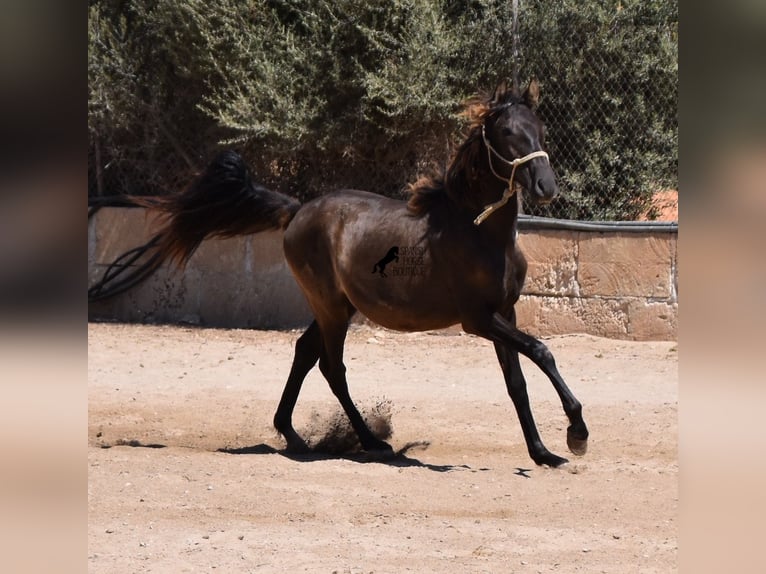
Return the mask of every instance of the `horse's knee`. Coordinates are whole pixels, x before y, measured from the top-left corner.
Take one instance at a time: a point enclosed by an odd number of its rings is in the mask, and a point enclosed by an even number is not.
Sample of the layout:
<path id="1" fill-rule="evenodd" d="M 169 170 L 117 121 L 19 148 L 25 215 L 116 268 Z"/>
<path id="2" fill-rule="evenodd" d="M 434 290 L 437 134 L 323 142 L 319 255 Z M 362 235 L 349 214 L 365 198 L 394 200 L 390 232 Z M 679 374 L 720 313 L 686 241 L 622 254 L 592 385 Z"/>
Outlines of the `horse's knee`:
<path id="1" fill-rule="evenodd" d="M 555 365 L 555 360 L 553 355 L 544 343 L 538 341 L 536 345 L 532 349 L 531 357 L 535 362 L 543 364 Z"/>

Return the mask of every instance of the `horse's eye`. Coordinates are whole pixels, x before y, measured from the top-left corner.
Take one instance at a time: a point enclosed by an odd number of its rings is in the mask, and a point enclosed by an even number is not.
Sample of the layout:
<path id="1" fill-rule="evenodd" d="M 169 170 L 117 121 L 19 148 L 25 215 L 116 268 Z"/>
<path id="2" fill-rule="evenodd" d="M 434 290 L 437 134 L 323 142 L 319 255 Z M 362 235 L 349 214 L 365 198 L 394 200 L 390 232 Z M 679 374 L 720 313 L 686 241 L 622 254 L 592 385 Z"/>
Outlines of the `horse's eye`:
<path id="1" fill-rule="evenodd" d="M 503 127 L 501 131 L 502 135 L 507 136 L 508 136 L 512 135 L 512 131 L 510 128 L 506 127 Z"/>

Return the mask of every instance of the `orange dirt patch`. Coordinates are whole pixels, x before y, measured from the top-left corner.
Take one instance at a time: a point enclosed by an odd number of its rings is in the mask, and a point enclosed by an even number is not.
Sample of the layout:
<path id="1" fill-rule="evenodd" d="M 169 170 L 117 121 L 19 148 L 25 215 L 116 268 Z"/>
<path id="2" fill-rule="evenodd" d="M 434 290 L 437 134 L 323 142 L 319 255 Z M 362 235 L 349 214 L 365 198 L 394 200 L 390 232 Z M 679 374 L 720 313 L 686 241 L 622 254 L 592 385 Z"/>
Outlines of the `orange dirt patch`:
<path id="1" fill-rule="evenodd" d="M 664 190 L 655 193 L 652 200 L 652 206 L 658 213 L 658 217 L 653 220 L 660 221 L 678 221 L 678 190 Z M 646 213 L 639 219 L 644 220 L 649 220 L 648 213 Z"/>

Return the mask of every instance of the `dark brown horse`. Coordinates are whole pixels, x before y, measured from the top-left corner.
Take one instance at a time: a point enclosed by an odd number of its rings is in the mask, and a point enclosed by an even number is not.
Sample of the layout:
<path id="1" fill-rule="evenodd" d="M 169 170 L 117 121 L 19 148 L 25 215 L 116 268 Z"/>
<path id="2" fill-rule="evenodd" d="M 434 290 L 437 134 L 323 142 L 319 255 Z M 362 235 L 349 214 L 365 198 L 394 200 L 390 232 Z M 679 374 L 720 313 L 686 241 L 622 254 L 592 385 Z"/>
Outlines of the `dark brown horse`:
<path id="1" fill-rule="evenodd" d="M 422 179 L 412 185 L 409 203 L 361 191 L 345 190 L 320 197 L 302 205 L 292 198 L 256 185 L 241 157 L 232 151 L 221 154 L 189 189 L 176 196 L 155 200 L 152 205 L 163 213 L 165 226 L 158 236 L 160 255 L 184 263 L 205 237 L 256 233 L 269 229 L 284 229 L 284 255 L 316 318 L 297 341 L 293 364 L 274 419 L 275 428 L 285 437 L 289 451 L 303 451 L 309 447 L 293 428 L 292 415 L 305 375 L 317 364 L 350 420 L 363 448 L 375 456 L 391 456 L 391 445 L 374 437 L 349 396 L 343 359 L 344 343 L 350 320 L 357 311 L 386 328 L 404 331 L 432 330 L 460 324 L 465 331 L 493 341 L 510 396 L 518 414 L 530 457 L 538 464 L 556 467 L 567 461 L 546 449 L 535 425 L 519 360 L 519 352 L 530 359 L 548 376 L 560 398 L 569 421 L 567 444 L 574 454 L 586 453 L 588 432 L 581 413 L 582 408 L 558 372 L 552 355 L 543 343 L 516 328 L 515 308 L 528 267 L 516 241 L 518 205 L 514 194 L 520 186 L 534 202 L 550 202 L 559 192 L 544 146 L 544 127 L 534 113 L 539 95 L 538 83 L 532 80 L 523 95 L 501 84 L 491 96 L 471 100 L 466 110 L 471 120 L 469 132 L 443 175 Z M 384 260 L 387 272 L 378 266 Z"/>

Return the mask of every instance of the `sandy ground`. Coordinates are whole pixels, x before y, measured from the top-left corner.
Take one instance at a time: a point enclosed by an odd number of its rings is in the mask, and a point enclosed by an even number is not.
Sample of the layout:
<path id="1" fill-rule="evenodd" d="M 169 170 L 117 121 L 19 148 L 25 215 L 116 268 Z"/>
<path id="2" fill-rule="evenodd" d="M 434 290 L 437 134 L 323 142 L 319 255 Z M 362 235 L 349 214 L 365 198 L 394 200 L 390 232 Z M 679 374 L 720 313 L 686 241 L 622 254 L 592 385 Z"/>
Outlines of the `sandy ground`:
<path id="1" fill-rule="evenodd" d="M 567 422 L 551 384 L 531 363 L 524 362 L 533 409 L 546 446 L 572 461 L 560 469 L 537 467 L 530 461 L 490 343 L 458 333 L 397 334 L 361 325 L 351 330 L 345 350 L 351 393 L 361 410 L 379 403 L 390 406 L 394 449 L 412 442 L 429 443 L 387 463 L 362 462 L 355 456 L 290 457 L 278 451 L 284 445 L 270 425 L 290 365 L 296 333 L 101 324 L 89 324 L 88 571 L 92 573 L 273 572 L 379 573 L 418 572 L 506 572 L 669 573 L 677 570 L 678 461 L 677 456 L 677 348 L 674 342 L 625 342 L 580 335 L 550 338 L 546 341 L 570 387 L 582 402 L 591 434 L 590 451 L 582 458 L 567 453 L 565 439 Z M 296 428 L 311 437 L 337 411 L 336 402 L 317 370 L 309 374 L 296 410 Z"/>

